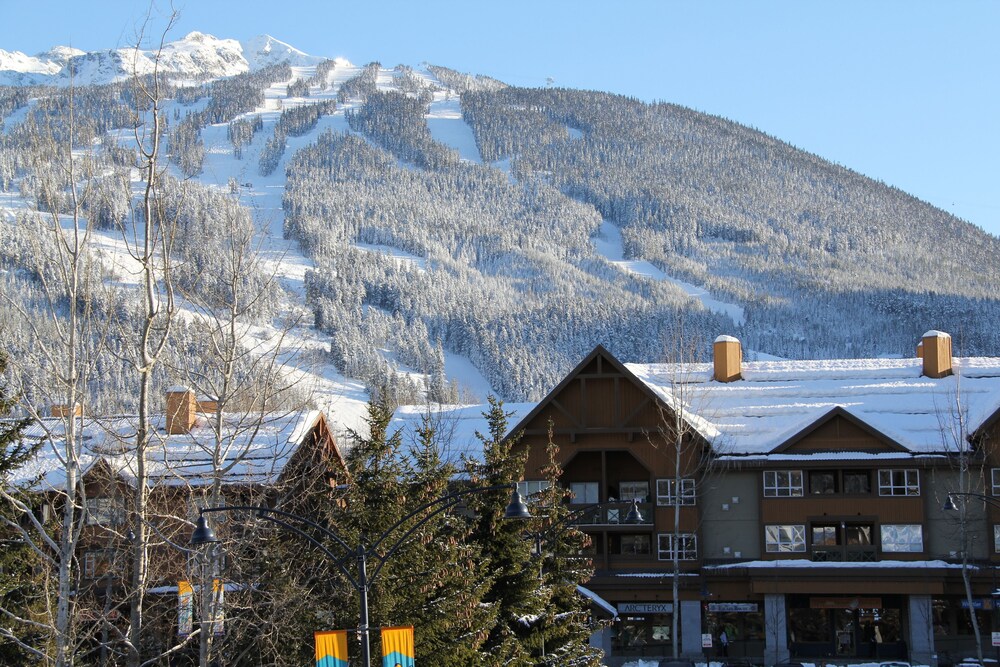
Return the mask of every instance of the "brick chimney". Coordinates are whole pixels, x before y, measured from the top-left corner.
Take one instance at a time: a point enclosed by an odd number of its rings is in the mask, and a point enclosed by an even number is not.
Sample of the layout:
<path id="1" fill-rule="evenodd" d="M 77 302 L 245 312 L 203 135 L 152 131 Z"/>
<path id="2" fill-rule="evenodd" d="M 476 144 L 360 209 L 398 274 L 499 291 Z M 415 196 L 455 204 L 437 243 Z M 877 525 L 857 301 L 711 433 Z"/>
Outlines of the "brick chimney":
<path id="1" fill-rule="evenodd" d="M 740 340 L 730 336 L 723 335 L 715 339 L 713 347 L 714 357 L 714 380 L 726 383 L 741 379 L 741 365 L 742 357 Z"/>
<path id="2" fill-rule="evenodd" d="M 952 340 L 949 334 L 934 330 L 925 333 L 922 338 L 923 375 L 930 378 L 942 378 L 952 374 Z"/>
<path id="3" fill-rule="evenodd" d="M 172 387 L 166 391 L 166 432 L 172 435 L 188 433 L 195 424 L 198 406 L 194 392 L 185 387 Z"/>

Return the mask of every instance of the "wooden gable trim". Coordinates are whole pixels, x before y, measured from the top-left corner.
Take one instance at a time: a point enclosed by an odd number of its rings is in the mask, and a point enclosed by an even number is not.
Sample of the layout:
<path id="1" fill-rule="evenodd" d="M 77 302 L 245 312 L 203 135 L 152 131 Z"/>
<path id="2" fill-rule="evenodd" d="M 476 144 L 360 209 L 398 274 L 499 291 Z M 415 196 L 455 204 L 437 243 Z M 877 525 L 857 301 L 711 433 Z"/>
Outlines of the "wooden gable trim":
<path id="1" fill-rule="evenodd" d="M 794 446 L 820 428 L 836 418 L 841 418 L 860 429 L 869 435 L 881 441 L 891 450 L 910 454 L 910 450 L 892 438 L 852 414 L 841 406 L 838 405 L 770 451 L 774 454 L 786 453 Z"/>
<path id="2" fill-rule="evenodd" d="M 551 405 L 565 415 L 578 425 L 578 420 L 567 413 L 559 404 L 555 397 L 573 381 L 579 377 L 596 377 L 595 374 L 582 373 L 590 364 L 596 362 L 599 376 L 620 376 L 630 381 L 642 391 L 648 399 L 659 405 L 667 407 L 651 389 L 631 372 L 606 349 L 602 345 L 598 345 L 561 381 L 523 418 L 516 425 L 510 429 L 505 437 L 510 437 L 514 434 L 521 432 L 529 432 L 526 428 L 547 406 Z M 585 429 L 579 428 L 580 433 Z M 588 429 L 588 433 L 594 432 Z"/>

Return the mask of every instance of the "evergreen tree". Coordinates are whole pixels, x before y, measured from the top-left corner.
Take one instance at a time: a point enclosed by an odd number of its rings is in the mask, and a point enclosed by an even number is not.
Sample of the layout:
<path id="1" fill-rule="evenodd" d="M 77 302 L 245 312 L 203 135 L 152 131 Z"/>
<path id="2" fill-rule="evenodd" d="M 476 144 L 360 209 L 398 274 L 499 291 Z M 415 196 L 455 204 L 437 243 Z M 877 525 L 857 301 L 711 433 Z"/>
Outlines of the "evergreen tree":
<path id="1" fill-rule="evenodd" d="M 476 495 L 469 501 L 477 516 L 474 538 L 482 545 L 483 555 L 481 566 L 492 572 L 494 579 L 483 602 L 494 607 L 497 619 L 483 647 L 483 665 L 534 665 L 531 649 L 525 641 L 532 633 L 533 622 L 545 612 L 546 600 L 539 587 L 537 563 L 532 561 L 532 546 L 523 533 L 525 527 L 522 523 L 503 519 L 505 510 L 510 500 L 510 492 L 503 490 Z M 484 446 L 482 464 L 469 463 L 472 481 L 484 486 L 513 485 L 522 477 L 527 452 L 513 453 L 519 437 L 505 438 L 511 413 L 504 411 L 502 402 L 490 395 L 488 412 L 483 413 L 487 420 L 488 433 L 475 433 Z"/>
<path id="2" fill-rule="evenodd" d="M 25 649 L 39 644 L 38 631 L 25 621 L 44 605 L 44 587 L 40 586 L 38 560 L 35 554 L 19 536 L 19 516 L 25 507 L 31 507 L 31 500 L 22 488 L 11 482 L 13 474 L 34 458 L 41 445 L 41 441 L 33 443 L 24 440 L 23 433 L 28 424 L 28 419 L 0 420 L 0 495 L 5 501 L 0 508 L 0 521 L 5 527 L 3 538 L 0 542 L 0 608 L 4 612 L 0 621 L 0 664 L 9 665 L 26 663 L 30 657 L 39 657 L 34 652 Z M 4 387 L 0 387 L 0 416 L 9 416 L 15 402 L 7 393 Z M 6 356 L 0 351 L 0 377 L 4 374 L 7 365 Z"/>

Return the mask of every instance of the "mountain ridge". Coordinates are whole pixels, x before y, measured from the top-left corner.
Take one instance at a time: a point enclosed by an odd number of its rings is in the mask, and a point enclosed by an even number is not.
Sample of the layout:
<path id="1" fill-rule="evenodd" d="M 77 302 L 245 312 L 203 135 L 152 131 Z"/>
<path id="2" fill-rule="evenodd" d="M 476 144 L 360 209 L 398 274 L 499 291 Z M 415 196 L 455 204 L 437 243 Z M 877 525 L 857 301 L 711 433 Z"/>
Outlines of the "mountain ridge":
<path id="1" fill-rule="evenodd" d="M 328 377 L 359 378 L 371 393 L 400 401 L 484 399 L 463 394 L 461 385 L 489 386 L 507 401 L 537 398 L 598 343 L 631 362 L 662 360 L 672 340 L 693 340 L 693 357 L 706 357 L 707 343 L 722 333 L 739 336 L 747 349 L 784 357 L 832 357 L 912 354 L 913 343 L 929 328 L 952 331 L 962 354 L 996 353 L 1000 346 L 998 239 L 908 194 L 749 127 L 682 107 L 591 91 L 519 88 L 438 66 L 385 68 L 374 62 L 359 68 L 344 60 L 282 65 L 283 55 L 315 58 L 264 35 L 238 45 L 248 71 L 181 89 L 163 106 L 172 119 L 166 145 L 171 173 L 198 199 L 229 192 L 263 230 L 269 228 L 287 309 L 310 312 L 315 328 L 301 336 L 327 348 Z M 21 140 L 19 128 L 39 112 L 12 93 L 7 107 L 0 96 L 0 117 L 11 145 Z M 176 53 L 235 53 L 234 42 L 193 32 L 177 42 Z M 4 184 L 4 146 L 0 141 L 0 183 L 32 207 L 40 200 L 31 188 L 35 175 L 15 169 Z M 128 122 L 125 116 L 95 124 L 93 140 L 102 145 Z M 180 81 L 194 81 L 207 67 L 178 57 Z M 199 230 L 221 214 L 209 203 L 186 224 Z M 472 383 L 453 373 L 457 360 L 481 376 Z M 113 95 L 117 92 L 83 86 L 76 95 Z M 94 115 L 110 105 L 102 96 Z M 190 262 L 204 251 L 189 247 Z"/>

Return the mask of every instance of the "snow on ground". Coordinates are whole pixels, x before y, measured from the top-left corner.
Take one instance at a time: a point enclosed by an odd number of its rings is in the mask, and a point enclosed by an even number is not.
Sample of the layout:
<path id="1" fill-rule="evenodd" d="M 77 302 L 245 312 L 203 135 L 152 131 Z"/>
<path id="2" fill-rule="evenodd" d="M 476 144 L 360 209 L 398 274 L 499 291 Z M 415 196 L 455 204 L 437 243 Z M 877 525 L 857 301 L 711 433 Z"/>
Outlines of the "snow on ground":
<path id="1" fill-rule="evenodd" d="M 624 260 L 623 244 L 620 229 L 610 221 L 604 221 L 594 242 L 597 253 L 605 258 L 612 264 L 624 272 L 645 277 L 653 280 L 670 282 L 684 291 L 689 297 L 699 300 L 706 309 L 729 316 L 738 325 L 744 322 L 744 312 L 741 306 L 715 299 L 708 291 L 703 288 L 671 277 L 649 262 L 642 260 Z"/>
<path id="2" fill-rule="evenodd" d="M 393 260 L 397 267 L 411 267 L 420 272 L 425 272 L 427 268 L 427 259 L 414 255 L 399 249 L 392 246 L 360 243 L 354 243 L 352 247 L 368 252 L 384 255 Z"/>
<path id="3" fill-rule="evenodd" d="M 426 118 L 427 125 L 433 138 L 440 143 L 456 150 L 459 154 L 461 159 L 465 161 L 481 164 L 482 160 L 472 129 L 464 120 L 462 116 L 460 101 L 458 97 L 453 95 L 448 95 L 443 92 L 438 92 L 430 105 Z"/>

